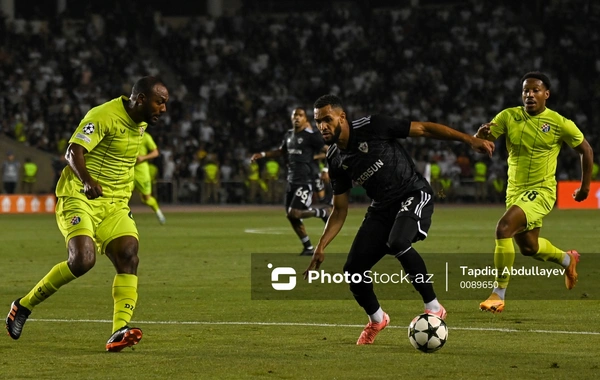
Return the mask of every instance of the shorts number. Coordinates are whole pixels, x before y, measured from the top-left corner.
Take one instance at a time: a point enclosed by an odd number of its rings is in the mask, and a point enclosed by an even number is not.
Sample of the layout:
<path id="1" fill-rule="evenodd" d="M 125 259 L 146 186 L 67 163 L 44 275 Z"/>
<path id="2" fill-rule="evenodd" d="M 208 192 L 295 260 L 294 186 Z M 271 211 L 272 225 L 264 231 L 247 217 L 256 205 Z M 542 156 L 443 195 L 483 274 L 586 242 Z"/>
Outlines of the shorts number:
<path id="1" fill-rule="evenodd" d="M 526 198 L 530 201 L 534 201 L 536 198 L 538 194 L 538 192 L 536 191 L 531 191 L 529 190 L 525 192 L 522 198 Z"/>
<path id="2" fill-rule="evenodd" d="M 295 196 L 296 196 L 300 198 L 302 203 L 306 204 L 307 201 L 309 196 L 309 190 L 304 190 L 304 191 L 300 188 L 296 190 Z"/>

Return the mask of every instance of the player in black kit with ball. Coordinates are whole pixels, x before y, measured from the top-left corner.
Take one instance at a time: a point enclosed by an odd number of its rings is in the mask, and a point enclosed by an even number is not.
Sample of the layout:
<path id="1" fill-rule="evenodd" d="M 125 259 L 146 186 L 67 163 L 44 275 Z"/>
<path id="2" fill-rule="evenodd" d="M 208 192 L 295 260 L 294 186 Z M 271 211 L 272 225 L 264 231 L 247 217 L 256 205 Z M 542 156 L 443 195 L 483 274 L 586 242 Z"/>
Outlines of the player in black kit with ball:
<path id="1" fill-rule="evenodd" d="M 329 147 L 327 154 L 329 173 L 334 195 L 333 208 L 325 229 L 316 247 L 310 264 L 305 273 L 305 278 L 310 270 L 318 270 L 324 259 L 324 250 L 342 228 L 348 212 L 349 192 L 354 182 L 364 187 L 372 202 L 354 240 L 343 269 L 351 275 L 369 270 L 387 254 L 395 255 L 423 299 L 425 312 L 446 319 L 446 310 L 438 301 L 431 283 L 416 281 L 428 277 L 425 263 L 412 244 L 427 237 L 433 211 L 433 193 L 429 184 L 416 169 L 413 161 L 398 139 L 410 137 L 423 137 L 444 140 L 454 140 L 469 144 L 476 152 L 492 155 L 495 144 L 463 133 L 437 123 L 414 121 L 410 122 L 381 115 L 372 115 L 352 121 L 347 119 L 341 100 L 336 95 L 324 95 L 314 103 L 314 117 L 317 125 Z M 370 320 L 357 341 L 358 345 L 371 344 L 379 332 L 389 324 L 389 317 L 381 308 L 371 282 L 350 283 L 350 289 L 359 305 L 364 308 Z"/>

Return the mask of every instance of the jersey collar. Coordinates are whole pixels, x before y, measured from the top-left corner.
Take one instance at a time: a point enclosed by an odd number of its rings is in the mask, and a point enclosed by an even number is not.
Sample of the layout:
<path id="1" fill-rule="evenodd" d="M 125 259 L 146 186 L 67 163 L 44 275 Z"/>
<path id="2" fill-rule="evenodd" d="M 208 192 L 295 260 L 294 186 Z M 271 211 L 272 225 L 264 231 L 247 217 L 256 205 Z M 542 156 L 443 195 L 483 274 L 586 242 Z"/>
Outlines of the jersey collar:
<path id="1" fill-rule="evenodd" d="M 134 129 L 141 127 L 145 128 L 146 126 L 147 128 L 147 123 L 145 122 L 136 123 L 130 116 L 125 108 L 125 106 L 123 102 L 123 100 L 128 102 L 129 98 L 123 95 L 119 98 L 119 102 L 127 120 L 129 121 L 130 126 Z"/>

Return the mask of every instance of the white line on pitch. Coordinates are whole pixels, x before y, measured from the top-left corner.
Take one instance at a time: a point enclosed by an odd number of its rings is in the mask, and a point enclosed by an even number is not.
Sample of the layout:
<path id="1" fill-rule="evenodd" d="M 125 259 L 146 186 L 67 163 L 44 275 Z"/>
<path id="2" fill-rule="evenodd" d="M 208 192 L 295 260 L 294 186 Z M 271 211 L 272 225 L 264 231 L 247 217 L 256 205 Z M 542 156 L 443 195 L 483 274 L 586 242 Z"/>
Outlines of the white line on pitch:
<path id="1" fill-rule="evenodd" d="M 349 324 L 304 323 L 284 322 L 252 322 L 196 321 L 135 321 L 135 323 L 140 324 L 171 325 L 226 325 L 269 326 L 290 326 L 313 327 L 339 327 L 362 328 L 364 324 L 359 325 Z M 450 326 L 449 330 L 480 331 L 490 331 L 520 333 L 536 333 L 559 334 L 588 335 L 600 335 L 600 332 L 586 331 L 570 331 L 530 329 L 524 330 L 504 328 L 464 327 L 456 327 Z M 27 321 L 46 322 L 85 323 L 112 323 L 112 320 L 103 320 L 81 319 L 77 320 L 71 319 L 30 319 Z M 406 329 L 408 326 L 387 326 L 388 329 Z"/>

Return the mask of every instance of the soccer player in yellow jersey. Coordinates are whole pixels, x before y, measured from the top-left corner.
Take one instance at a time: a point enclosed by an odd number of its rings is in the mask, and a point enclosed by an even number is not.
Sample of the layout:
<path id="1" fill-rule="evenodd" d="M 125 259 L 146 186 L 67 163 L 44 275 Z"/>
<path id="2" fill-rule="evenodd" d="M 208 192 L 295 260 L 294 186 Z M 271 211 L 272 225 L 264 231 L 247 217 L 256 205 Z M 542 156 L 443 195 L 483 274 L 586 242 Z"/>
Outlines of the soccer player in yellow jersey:
<path id="1" fill-rule="evenodd" d="M 502 135 L 506 135 L 506 144 L 508 151 L 508 184 L 506 198 L 506 211 L 497 224 L 494 257 L 494 265 L 498 273 L 496 280 L 498 284 L 489 298 L 480 304 L 480 309 L 496 313 L 503 312 L 505 295 L 510 276 L 504 270 L 513 266 L 515 255 L 513 237 L 522 254 L 543 261 L 551 261 L 565 268 L 565 282 L 567 289 L 572 289 L 577 281 L 576 268 L 580 254 L 574 250 L 565 252 L 551 244 L 548 240 L 539 237 L 542 220 L 553 208 L 556 198 L 556 182 L 555 175 L 558 155 L 564 142 L 580 154 L 582 171 L 580 188 L 573 194 L 574 199 L 579 202 L 586 199 L 590 190 L 590 185 L 593 163 L 593 151 L 581 132 L 573 122 L 545 106 L 550 94 L 550 82 L 548 77 L 540 72 L 529 72 L 521 79 L 523 106 L 508 108 L 502 111 L 490 122 L 481 126 L 475 136 L 493 141 Z"/>
<path id="2" fill-rule="evenodd" d="M 55 266 L 24 296 L 14 301 L 6 320 L 6 327 L 10 336 L 15 340 L 20 337 L 24 325 L 33 308 L 56 292 L 60 287 L 87 273 L 95 264 L 97 252 L 104 253 L 113 264 L 117 272 L 112 287 L 114 306 L 112 334 L 106 345 L 106 351 L 116 352 L 138 343 L 142 337 L 142 330 L 128 326 L 137 302 L 138 232 L 128 205 L 133 189 L 134 167 L 137 161 L 139 148 L 147 125 L 154 125 L 165 111 L 169 96 L 167 88 L 159 79 L 152 77 L 143 77 L 134 84 L 130 98 L 122 96 L 91 109 L 85 116 L 70 139 L 66 154 L 68 165 L 62 172 L 56 190 L 57 197 L 56 216 L 58 226 L 65 238 L 69 258 Z"/>
<path id="3" fill-rule="evenodd" d="M 160 224 L 166 224 L 166 219 L 159 207 L 157 200 L 152 195 L 152 179 L 150 173 L 150 169 L 148 161 L 159 156 L 159 152 L 158 147 L 149 133 L 145 132 L 142 138 L 142 142 L 139 148 L 138 156 L 134 171 L 134 188 L 140 193 L 142 202 L 150 207 L 156 214 Z"/>

